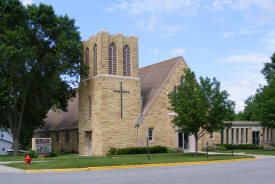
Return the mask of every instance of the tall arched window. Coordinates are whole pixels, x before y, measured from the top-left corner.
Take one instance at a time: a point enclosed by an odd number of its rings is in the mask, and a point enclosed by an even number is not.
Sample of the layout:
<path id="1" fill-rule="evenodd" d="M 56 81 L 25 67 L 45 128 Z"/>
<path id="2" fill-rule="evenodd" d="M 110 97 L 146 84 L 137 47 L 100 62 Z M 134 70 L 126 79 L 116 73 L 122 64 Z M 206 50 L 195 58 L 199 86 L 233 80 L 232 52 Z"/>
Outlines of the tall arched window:
<path id="1" fill-rule="evenodd" d="M 87 46 L 86 51 L 85 57 L 86 63 L 89 67 L 89 48 Z"/>
<path id="2" fill-rule="evenodd" d="M 93 63 L 93 76 L 96 76 L 97 74 L 97 46 L 95 43 L 93 50 L 94 54 Z"/>
<path id="3" fill-rule="evenodd" d="M 174 85 L 173 93 L 176 93 L 177 91 L 177 87 L 175 86 Z"/>
<path id="4" fill-rule="evenodd" d="M 184 77 L 182 75 L 180 79 L 180 84 L 183 85 L 184 81 Z"/>
<path id="5" fill-rule="evenodd" d="M 130 60 L 130 50 L 128 46 L 126 46 L 128 45 L 124 46 L 123 51 L 123 75 L 125 76 L 129 76 L 131 75 Z"/>
<path id="6" fill-rule="evenodd" d="M 117 73 L 117 68 L 116 53 L 116 47 L 114 43 L 111 43 L 109 47 L 109 74 L 112 74 L 116 75 Z"/>

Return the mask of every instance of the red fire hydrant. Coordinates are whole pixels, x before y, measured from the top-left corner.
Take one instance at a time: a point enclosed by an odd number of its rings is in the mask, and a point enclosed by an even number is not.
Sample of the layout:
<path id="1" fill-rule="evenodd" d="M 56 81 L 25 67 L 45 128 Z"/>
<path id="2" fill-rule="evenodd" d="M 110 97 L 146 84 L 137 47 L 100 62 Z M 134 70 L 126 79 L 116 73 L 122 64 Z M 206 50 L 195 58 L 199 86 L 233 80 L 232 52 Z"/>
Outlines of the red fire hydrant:
<path id="1" fill-rule="evenodd" d="M 25 159 L 24 157 L 24 159 L 27 165 L 30 165 L 32 159 L 28 154 Z"/>

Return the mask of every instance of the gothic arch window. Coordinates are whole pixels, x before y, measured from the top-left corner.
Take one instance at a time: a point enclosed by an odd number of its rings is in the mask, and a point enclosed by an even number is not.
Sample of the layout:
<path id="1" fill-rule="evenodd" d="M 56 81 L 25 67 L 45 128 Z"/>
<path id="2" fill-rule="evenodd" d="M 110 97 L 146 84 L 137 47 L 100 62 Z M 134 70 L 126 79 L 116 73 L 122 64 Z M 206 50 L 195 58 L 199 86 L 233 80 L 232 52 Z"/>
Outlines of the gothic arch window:
<path id="1" fill-rule="evenodd" d="M 130 55 L 130 50 L 128 46 L 126 46 L 128 45 L 124 46 L 123 51 L 123 75 L 126 76 L 130 76 L 131 74 L 131 70 Z"/>
<path id="2" fill-rule="evenodd" d="M 175 85 L 173 91 L 175 94 L 177 91 L 177 87 Z"/>
<path id="3" fill-rule="evenodd" d="M 116 47 L 114 43 L 111 43 L 109 47 L 109 74 L 111 74 L 116 75 L 117 73 L 117 64 L 116 51 Z"/>
<path id="4" fill-rule="evenodd" d="M 97 74 L 97 46 L 95 43 L 93 50 L 94 54 L 93 63 L 93 75 L 96 76 Z"/>
<path id="5" fill-rule="evenodd" d="M 85 58 L 86 63 L 89 67 L 89 48 L 87 46 L 85 56 Z"/>
<path id="6" fill-rule="evenodd" d="M 184 81 L 184 77 L 182 75 L 180 79 L 180 84 L 183 85 Z"/>

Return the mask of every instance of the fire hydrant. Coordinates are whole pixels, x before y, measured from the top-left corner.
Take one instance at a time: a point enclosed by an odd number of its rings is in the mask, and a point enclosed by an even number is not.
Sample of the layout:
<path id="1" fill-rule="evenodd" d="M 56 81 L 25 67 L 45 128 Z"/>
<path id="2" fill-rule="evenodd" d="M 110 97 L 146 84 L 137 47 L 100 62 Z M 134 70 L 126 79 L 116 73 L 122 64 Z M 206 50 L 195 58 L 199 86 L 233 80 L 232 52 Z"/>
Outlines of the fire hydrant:
<path id="1" fill-rule="evenodd" d="M 27 165 L 30 165 L 32 159 L 28 154 L 25 159 L 24 157 L 24 159 Z"/>

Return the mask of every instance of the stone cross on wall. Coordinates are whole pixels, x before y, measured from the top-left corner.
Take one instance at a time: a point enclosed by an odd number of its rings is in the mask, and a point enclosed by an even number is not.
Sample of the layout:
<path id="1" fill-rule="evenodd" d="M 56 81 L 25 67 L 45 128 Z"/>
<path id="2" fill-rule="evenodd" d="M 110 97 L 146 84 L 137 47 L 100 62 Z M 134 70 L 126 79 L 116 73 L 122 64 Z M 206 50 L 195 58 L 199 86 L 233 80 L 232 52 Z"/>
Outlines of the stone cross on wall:
<path id="1" fill-rule="evenodd" d="M 121 113 L 121 118 L 123 118 L 123 93 L 125 93 L 129 94 L 129 91 L 123 91 L 122 86 L 122 82 L 120 82 L 120 90 L 113 90 L 114 93 L 120 93 L 120 101 L 121 111 L 120 115 Z"/>

